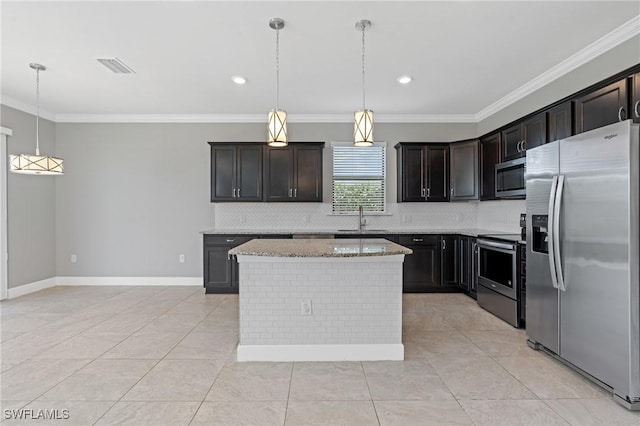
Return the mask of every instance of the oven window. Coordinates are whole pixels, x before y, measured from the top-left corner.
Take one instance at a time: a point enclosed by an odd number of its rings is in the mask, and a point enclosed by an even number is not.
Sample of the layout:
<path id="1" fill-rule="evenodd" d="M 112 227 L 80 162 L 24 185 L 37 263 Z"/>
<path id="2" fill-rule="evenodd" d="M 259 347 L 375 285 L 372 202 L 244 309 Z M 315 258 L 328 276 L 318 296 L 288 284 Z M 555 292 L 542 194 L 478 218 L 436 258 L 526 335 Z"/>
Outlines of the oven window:
<path id="1" fill-rule="evenodd" d="M 506 287 L 513 288 L 513 254 L 489 249 L 482 247 L 480 250 L 480 276 L 481 276 Z"/>
<path id="2" fill-rule="evenodd" d="M 498 188 L 502 191 L 520 190 L 525 188 L 524 169 L 520 164 L 519 166 L 510 167 L 499 170 L 497 174 L 498 182 Z"/>

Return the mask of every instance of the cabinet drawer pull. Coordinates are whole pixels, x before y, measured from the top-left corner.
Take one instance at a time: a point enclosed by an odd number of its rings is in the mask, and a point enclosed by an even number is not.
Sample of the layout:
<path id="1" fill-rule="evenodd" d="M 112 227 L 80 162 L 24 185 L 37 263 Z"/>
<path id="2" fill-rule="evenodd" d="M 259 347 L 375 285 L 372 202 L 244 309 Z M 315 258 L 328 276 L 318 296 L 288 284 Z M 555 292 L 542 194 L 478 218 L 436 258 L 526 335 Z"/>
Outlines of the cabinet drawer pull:
<path id="1" fill-rule="evenodd" d="M 443 239 L 442 242 L 442 250 L 446 250 L 446 240 Z"/>
<path id="2" fill-rule="evenodd" d="M 226 239 L 226 242 L 230 243 L 235 241 L 235 239 Z"/>
<path id="3" fill-rule="evenodd" d="M 634 106 L 634 110 L 635 116 L 636 118 L 640 118 L 640 108 L 639 110 L 640 104 L 640 100 L 637 100 Z"/>
<path id="4" fill-rule="evenodd" d="M 625 119 L 621 117 L 625 111 L 623 106 L 621 106 L 618 111 L 618 119 L 619 121 L 623 121 Z"/>
<path id="5" fill-rule="evenodd" d="M 426 195 L 426 189 L 424 188 L 423 187 L 421 193 L 422 197 L 425 197 Z"/>
<path id="6" fill-rule="evenodd" d="M 422 238 L 413 238 L 412 241 L 415 242 L 422 242 L 425 240 Z"/>

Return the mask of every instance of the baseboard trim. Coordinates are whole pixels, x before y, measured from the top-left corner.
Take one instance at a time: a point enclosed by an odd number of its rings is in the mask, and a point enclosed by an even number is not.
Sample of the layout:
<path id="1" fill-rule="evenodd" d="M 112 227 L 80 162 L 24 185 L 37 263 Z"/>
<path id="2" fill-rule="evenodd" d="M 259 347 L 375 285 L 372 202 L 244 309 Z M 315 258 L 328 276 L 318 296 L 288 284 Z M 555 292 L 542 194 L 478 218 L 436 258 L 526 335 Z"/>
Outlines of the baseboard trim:
<path id="1" fill-rule="evenodd" d="M 96 277 L 74 276 L 60 276 L 56 278 L 56 285 L 78 286 L 203 286 L 203 277 Z"/>
<path id="2" fill-rule="evenodd" d="M 400 344 L 340 344 L 318 345 L 237 345 L 237 362 L 250 361 L 287 362 L 298 361 L 369 361 L 392 360 L 404 360 L 404 345 Z"/>
<path id="3" fill-rule="evenodd" d="M 203 287 L 203 277 L 86 277 L 78 276 L 72 277 L 58 276 L 43 280 L 22 285 L 8 289 L 7 298 L 10 299 L 18 297 L 45 289 L 57 286 L 198 286 Z"/>
<path id="4" fill-rule="evenodd" d="M 10 299 L 22 296 L 31 293 L 56 286 L 56 277 L 46 279 L 26 284 L 11 288 L 8 288 L 7 298 Z"/>

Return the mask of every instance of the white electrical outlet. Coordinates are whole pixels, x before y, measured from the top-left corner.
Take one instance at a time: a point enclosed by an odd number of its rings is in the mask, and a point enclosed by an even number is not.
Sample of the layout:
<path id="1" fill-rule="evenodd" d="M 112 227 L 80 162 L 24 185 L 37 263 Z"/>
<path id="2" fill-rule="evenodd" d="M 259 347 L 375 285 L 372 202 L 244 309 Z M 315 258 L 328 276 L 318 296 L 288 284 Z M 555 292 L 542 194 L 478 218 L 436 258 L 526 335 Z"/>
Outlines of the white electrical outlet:
<path id="1" fill-rule="evenodd" d="M 185 263 L 185 256 L 184 254 L 180 254 L 179 257 L 179 262 L 181 263 Z"/>
<path id="2" fill-rule="evenodd" d="M 72 263 L 76 263 L 77 261 L 77 256 L 76 254 L 72 254 L 70 257 L 71 264 Z"/>
<path id="3" fill-rule="evenodd" d="M 312 304 L 311 300 L 302 300 L 301 303 L 301 311 L 302 315 L 312 315 Z"/>

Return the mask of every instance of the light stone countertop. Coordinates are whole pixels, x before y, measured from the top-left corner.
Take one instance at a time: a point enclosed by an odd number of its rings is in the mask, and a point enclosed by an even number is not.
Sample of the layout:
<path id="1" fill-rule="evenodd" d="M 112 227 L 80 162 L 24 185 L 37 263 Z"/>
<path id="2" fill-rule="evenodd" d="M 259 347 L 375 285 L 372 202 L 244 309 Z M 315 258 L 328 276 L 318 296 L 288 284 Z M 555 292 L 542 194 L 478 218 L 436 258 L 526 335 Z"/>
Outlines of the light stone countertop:
<path id="1" fill-rule="evenodd" d="M 463 228 L 459 229 L 451 228 L 441 229 L 437 228 L 423 229 L 365 229 L 361 232 L 356 229 L 352 230 L 302 229 L 214 229 L 201 231 L 202 234 L 209 235 L 258 235 L 281 234 L 312 235 L 310 234 L 323 235 L 355 235 L 359 234 L 366 235 L 382 235 L 395 234 L 399 235 L 410 234 L 457 234 L 474 237 L 482 235 L 503 234 L 513 234 L 519 231 L 514 232 L 472 228 Z"/>
<path id="2" fill-rule="evenodd" d="M 381 238 L 373 239 L 255 239 L 229 250 L 229 255 L 243 255 L 285 257 L 353 257 L 374 256 L 405 255 L 412 254 L 413 250 Z"/>

